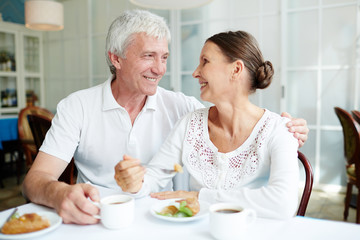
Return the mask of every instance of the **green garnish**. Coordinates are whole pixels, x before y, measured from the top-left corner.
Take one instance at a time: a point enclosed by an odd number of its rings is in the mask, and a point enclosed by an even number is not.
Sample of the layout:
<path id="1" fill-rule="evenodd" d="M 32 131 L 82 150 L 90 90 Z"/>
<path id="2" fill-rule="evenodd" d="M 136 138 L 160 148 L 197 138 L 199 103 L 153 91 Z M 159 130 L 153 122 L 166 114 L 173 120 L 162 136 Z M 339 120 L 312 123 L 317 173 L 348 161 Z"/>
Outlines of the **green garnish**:
<path id="1" fill-rule="evenodd" d="M 18 212 L 14 213 L 11 217 L 11 219 L 15 219 L 20 217 L 19 213 Z"/>
<path id="2" fill-rule="evenodd" d="M 186 208 L 187 202 L 185 201 L 183 201 L 180 203 L 179 212 L 182 212 L 186 214 L 188 216 L 186 217 L 191 217 L 193 216 L 193 212 L 187 207 Z"/>
<path id="3" fill-rule="evenodd" d="M 167 212 L 165 213 L 157 212 L 155 213 L 162 216 L 171 217 L 181 218 L 186 217 L 192 217 L 193 215 L 193 213 L 191 209 L 186 206 L 187 204 L 187 202 L 185 201 L 181 201 L 177 212 L 173 214 Z"/>
<path id="4" fill-rule="evenodd" d="M 180 218 L 189 217 L 188 215 L 183 212 L 178 211 L 178 212 L 173 215 L 172 217 Z"/>

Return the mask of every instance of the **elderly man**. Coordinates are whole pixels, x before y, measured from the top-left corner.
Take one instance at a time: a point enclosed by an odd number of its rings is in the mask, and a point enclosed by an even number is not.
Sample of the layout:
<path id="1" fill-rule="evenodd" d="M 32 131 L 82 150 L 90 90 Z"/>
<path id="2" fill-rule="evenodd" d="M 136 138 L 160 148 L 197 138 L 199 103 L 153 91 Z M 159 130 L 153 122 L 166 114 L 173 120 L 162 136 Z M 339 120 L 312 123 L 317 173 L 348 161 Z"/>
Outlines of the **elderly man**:
<path id="1" fill-rule="evenodd" d="M 102 84 L 94 87 L 76 92 L 63 99 L 58 105 L 56 114 L 53 120 L 52 125 L 35 160 L 24 181 L 23 192 L 32 202 L 55 208 L 65 223 L 88 224 L 93 224 L 99 221 L 92 216 L 100 210 L 88 200 L 99 201 L 99 194 L 97 188 L 85 182 L 123 192 L 114 179 L 114 166 L 125 158 L 126 154 L 142 160 L 142 164 L 146 164 L 158 150 L 177 121 L 185 114 L 204 106 L 193 97 L 188 97 L 181 93 L 177 93 L 158 87 L 158 83 L 166 72 L 166 64 L 169 53 L 168 46 L 170 39 L 170 32 L 163 18 L 146 11 L 134 10 L 125 12 L 112 23 L 109 29 L 106 44 L 106 52 L 107 60 L 112 76 Z M 78 172 L 77 184 L 69 185 L 57 180 L 73 156 Z M 299 140 L 301 146 L 307 138 L 307 132 L 306 121 L 302 119 L 295 119 L 290 122 L 289 130 L 293 132 Z M 131 174 L 143 174 L 144 169 L 139 167 Z"/>

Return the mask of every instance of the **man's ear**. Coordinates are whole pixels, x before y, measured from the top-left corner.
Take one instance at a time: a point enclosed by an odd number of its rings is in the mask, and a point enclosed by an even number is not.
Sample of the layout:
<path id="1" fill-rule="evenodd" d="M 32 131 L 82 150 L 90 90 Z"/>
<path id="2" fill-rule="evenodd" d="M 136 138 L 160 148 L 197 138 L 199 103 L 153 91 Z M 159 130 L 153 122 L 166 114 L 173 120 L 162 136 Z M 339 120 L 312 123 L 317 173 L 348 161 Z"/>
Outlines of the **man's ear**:
<path id="1" fill-rule="evenodd" d="M 108 52 L 109 59 L 110 59 L 113 65 L 116 69 L 120 69 L 121 67 L 121 62 L 120 64 L 121 60 L 120 57 L 114 54 L 115 53 Z"/>

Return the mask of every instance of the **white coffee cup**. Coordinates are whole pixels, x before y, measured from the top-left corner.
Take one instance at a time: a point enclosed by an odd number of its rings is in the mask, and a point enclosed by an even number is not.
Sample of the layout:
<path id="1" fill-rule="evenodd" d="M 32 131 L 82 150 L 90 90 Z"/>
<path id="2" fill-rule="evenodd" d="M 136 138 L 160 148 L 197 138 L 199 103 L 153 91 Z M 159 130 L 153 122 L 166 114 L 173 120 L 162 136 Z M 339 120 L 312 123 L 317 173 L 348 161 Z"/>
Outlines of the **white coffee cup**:
<path id="1" fill-rule="evenodd" d="M 247 229 L 256 219 L 256 212 L 251 209 L 246 209 L 237 204 L 233 203 L 217 203 L 212 205 L 211 205 L 209 209 L 210 213 L 210 231 L 211 235 L 217 239 L 239 239 L 239 237 L 243 236 Z"/>
<path id="2" fill-rule="evenodd" d="M 134 214 L 135 202 L 133 197 L 126 195 L 121 194 L 117 195 L 113 195 L 106 197 L 102 198 L 99 203 L 93 203 L 100 208 L 100 215 L 94 216 L 101 219 L 101 223 L 107 228 L 112 229 L 118 229 L 130 226 L 134 219 Z"/>

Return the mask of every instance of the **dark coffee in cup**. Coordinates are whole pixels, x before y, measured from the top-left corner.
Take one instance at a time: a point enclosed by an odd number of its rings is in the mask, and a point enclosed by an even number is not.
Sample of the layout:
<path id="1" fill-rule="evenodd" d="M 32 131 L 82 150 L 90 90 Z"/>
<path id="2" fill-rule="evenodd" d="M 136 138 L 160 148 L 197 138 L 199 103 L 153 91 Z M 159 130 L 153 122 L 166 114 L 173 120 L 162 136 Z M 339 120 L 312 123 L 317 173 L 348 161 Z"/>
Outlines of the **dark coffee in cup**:
<path id="1" fill-rule="evenodd" d="M 96 218 L 100 219 L 103 226 L 110 229 L 118 229 L 130 226 L 134 219 L 134 210 L 135 202 L 133 197 L 123 194 L 115 194 L 117 195 L 112 195 L 102 198 L 99 203 L 94 202 L 94 204 L 99 206 L 100 210 L 100 216 L 94 215 Z"/>
<path id="2" fill-rule="evenodd" d="M 252 225 L 256 219 L 256 212 L 249 208 L 245 208 L 241 205 L 234 203 L 228 203 L 218 203 L 212 204 L 209 208 L 210 215 L 209 218 L 210 232 L 212 236 L 216 239 L 243 239 L 244 234 L 246 231 L 248 226 Z"/>
<path id="3" fill-rule="evenodd" d="M 241 212 L 241 210 L 233 209 L 218 209 L 220 210 L 216 210 L 216 212 L 221 213 L 229 214 L 233 213 L 237 213 Z"/>

